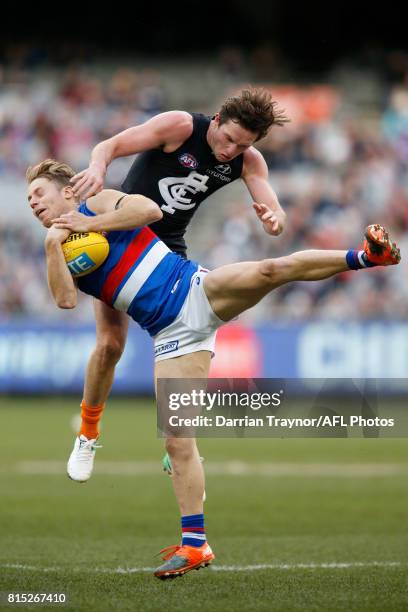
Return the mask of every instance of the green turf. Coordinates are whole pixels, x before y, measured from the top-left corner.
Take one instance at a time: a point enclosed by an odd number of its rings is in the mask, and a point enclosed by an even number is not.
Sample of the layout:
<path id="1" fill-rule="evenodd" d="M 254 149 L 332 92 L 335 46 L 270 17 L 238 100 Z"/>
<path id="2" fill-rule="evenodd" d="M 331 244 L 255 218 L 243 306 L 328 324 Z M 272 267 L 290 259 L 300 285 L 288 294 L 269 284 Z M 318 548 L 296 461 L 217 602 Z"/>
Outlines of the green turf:
<path id="1" fill-rule="evenodd" d="M 169 478 L 161 472 L 162 441 L 156 438 L 154 405 L 146 401 L 112 400 L 105 414 L 101 448 L 97 455 L 96 473 L 86 485 L 70 482 L 59 469 L 71 450 L 73 435 L 70 423 L 79 403 L 73 399 L 21 400 L 4 399 L 0 401 L 0 592 L 66 592 L 70 601 L 61 610 L 104 612 L 108 610 L 229 612 L 260 610 L 292 611 L 408 611 L 408 545 L 407 440 L 394 439 L 289 439 L 230 439 L 200 440 L 200 450 L 208 462 L 240 461 L 255 465 L 269 462 L 299 465 L 352 464 L 379 465 L 379 471 L 357 476 L 298 475 L 277 476 L 211 474 L 207 479 L 206 521 L 209 540 L 217 556 L 215 566 L 277 565 L 282 567 L 248 572 L 216 571 L 209 568 L 163 584 L 148 572 L 112 573 L 119 568 L 154 567 L 158 562 L 155 552 L 179 540 L 179 520 Z M 116 475 L 97 474 L 98 461 L 121 466 L 124 462 L 157 461 L 156 474 Z M 21 466 L 30 462 L 55 463 L 57 474 L 22 473 Z M 301 564 L 362 563 L 360 568 L 306 568 L 292 567 Z M 400 466 L 400 472 L 383 475 L 381 465 Z M 395 566 L 366 565 L 373 562 L 390 562 Z M 0 609 L 11 610 L 3 604 Z"/>

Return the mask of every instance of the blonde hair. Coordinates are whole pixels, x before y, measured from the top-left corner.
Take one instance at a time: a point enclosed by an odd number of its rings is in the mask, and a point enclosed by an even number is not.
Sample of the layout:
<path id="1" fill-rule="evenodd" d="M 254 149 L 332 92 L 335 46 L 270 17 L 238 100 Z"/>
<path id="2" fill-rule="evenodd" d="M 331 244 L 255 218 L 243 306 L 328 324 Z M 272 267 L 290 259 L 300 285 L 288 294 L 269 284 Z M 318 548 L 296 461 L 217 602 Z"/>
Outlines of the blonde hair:
<path id="1" fill-rule="evenodd" d="M 67 164 L 58 162 L 58 161 L 51 159 L 47 159 L 36 165 L 28 167 L 26 174 L 26 179 L 29 184 L 36 179 L 43 177 L 57 183 L 62 187 L 64 187 L 70 184 L 70 180 L 75 174 L 74 170 Z"/>

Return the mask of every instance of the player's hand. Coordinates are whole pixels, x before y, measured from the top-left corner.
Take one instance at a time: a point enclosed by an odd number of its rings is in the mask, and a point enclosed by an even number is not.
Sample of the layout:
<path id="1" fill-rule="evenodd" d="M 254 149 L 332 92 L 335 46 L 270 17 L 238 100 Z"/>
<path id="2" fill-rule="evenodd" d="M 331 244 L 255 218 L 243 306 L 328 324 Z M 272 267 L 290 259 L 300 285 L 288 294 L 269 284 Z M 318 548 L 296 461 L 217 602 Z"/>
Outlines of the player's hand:
<path id="1" fill-rule="evenodd" d="M 77 211 L 72 211 L 62 214 L 61 216 L 52 220 L 53 227 L 60 229 L 69 230 L 69 232 L 90 232 L 90 221 L 92 218 L 81 213 Z"/>
<path id="2" fill-rule="evenodd" d="M 84 200 L 98 193 L 103 189 L 106 172 L 106 166 L 96 163 L 91 163 L 89 167 L 72 177 L 70 182 L 73 187 L 73 191 L 74 195 L 82 200 Z"/>
<path id="3" fill-rule="evenodd" d="M 50 228 L 48 228 L 45 240 L 45 243 L 48 244 L 57 242 L 62 244 L 67 239 L 71 232 L 67 229 L 62 229 L 58 228 L 53 224 Z"/>
<path id="4" fill-rule="evenodd" d="M 263 224 L 264 229 L 268 234 L 272 235 L 277 236 L 281 234 L 283 230 L 286 216 L 284 212 L 278 211 L 272 211 L 266 204 L 260 203 L 253 203 L 253 207 L 256 213 L 258 218 Z"/>

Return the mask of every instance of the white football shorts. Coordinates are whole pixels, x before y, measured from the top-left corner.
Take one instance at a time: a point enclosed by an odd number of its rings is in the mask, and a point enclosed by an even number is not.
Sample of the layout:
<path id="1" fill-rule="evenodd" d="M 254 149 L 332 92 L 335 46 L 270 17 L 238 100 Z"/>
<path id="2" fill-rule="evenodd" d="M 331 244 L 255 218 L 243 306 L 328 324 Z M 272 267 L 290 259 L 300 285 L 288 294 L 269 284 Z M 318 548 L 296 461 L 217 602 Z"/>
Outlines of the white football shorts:
<path id="1" fill-rule="evenodd" d="M 204 290 L 204 279 L 208 271 L 200 267 L 197 272 L 191 277 L 190 288 L 183 305 L 176 319 L 154 337 L 155 361 L 160 361 L 203 350 L 210 351 L 214 357 L 215 342 L 217 329 L 225 323 L 213 311 Z"/>

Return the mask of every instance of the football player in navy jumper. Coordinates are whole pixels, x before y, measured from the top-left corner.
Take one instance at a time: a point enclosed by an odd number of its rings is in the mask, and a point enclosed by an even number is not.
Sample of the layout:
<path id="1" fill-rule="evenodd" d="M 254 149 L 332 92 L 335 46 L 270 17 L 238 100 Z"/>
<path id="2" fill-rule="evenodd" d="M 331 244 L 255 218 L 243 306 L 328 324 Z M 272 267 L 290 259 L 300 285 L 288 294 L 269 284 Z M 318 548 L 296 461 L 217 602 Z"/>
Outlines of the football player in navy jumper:
<path id="1" fill-rule="evenodd" d="M 254 202 L 255 211 L 266 232 L 272 236 L 280 235 L 284 227 L 285 215 L 269 182 L 267 165 L 262 155 L 253 145 L 265 136 L 273 125 L 283 126 L 288 120 L 268 91 L 261 89 L 248 89 L 226 100 L 214 117 L 180 111 L 163 112 L 145 123 L 128 129 L 97 145 L 93 150 L 89 167 L 72 178 L 74 195 L 81 200 L 85 200 L 101 191 L 108 165 L 116 158 L 139 153 L 122 186 L 122 191 L 131 194 L 140 194 L 157 203 L 161 210 L 161 219 L 150 224 L 150 228 L 174 252 L 186 258 L 185 231 L 194 213 L 210 194 L 239 178 L 244 181 Z M 112 385 L 115 368 L 125 347 L 128 325 L 128 317 L 95 299 L 94 303 L 96 322 L 96 346 L 89 360 L 85 379 L 82 405 L 82 425 L 79 434 L 89 438 L 98 434 L 97 425 Z"/>

